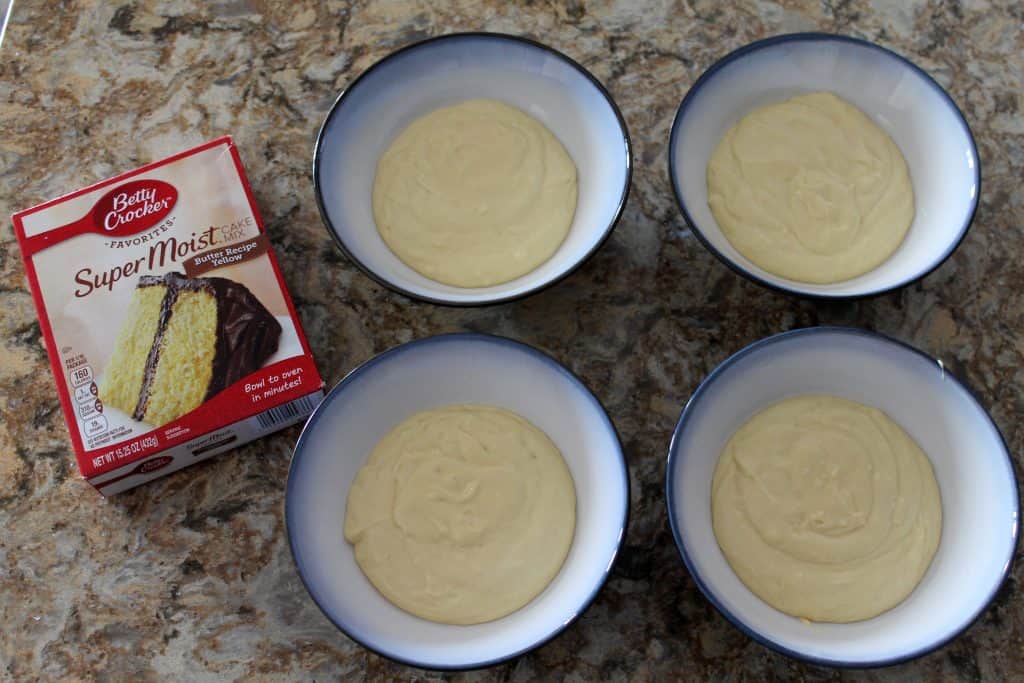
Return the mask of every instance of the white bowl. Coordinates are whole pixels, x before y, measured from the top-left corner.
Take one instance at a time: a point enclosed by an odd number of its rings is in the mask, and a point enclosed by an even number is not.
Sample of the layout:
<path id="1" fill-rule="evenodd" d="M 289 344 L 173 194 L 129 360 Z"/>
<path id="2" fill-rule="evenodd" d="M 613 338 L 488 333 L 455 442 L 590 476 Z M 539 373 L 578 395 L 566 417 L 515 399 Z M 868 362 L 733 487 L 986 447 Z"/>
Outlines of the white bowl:
<path id="1" fill-rule="evenodd" d="M 864 330 L 820 327 L 782 333 L 750 345 L 725 361 L 705 379 L 683 410 L 670 446 L 666 478 L 669 521 L 680 553 L 697 584 L 714 606 L 745 634 L 789 656 L 831 666 L 882 666 L 914 658 L 937 648 L 964 630 L 988 605 L 1007 574 L 1017 541 L 1019 510 L 1018 492 L 1007 448 L 996 426 L 964 385 L 947 372 L 940 362 L 900 342 Z M 885 412 L 916 440 L 931 460 L 940 491 L 944 523 L 939 546 L 931 566 L 916 589 L 902 604 L 872 619 L 848 624 L 805 623 L 774 609 L 754 595 L 735 575 L 716 542 L 711 521 L 710 487 L 719 455 L 729 437 L 755 413 L 782 399 L 805 394 L 828 394 L 871 405 Z"/>
<path id="2" fill-rule="evenodd" d="M 919 279 L 935 269 L 953 252 L 968 230 L 976 209 L 980 187 L 980 171 L 977 147 L 964 117 L 950 97 L 927 73 L 897 54 L 866 41 L 838 35 L 809 33 L 785 35 L 761 40 L 734 51 L 710 67 L 686 94 L 676 115 L 669 142 L 669 172 L 675 195 L 688 224 L 703 244 L 725 264 L 757 283 L 786 292 L 810 297 L 849 298 L 879 294 Z M 811 91 L 831 91 L 866 112 L 896 143 L 906 159 L 914 191 L 916 214 L 904 242 L 890 258 L 873 270 L 855 278 L 832 284 L 805 283 L 779 277 L 750 262 L 733 247 L 717 224 L 708 205 L 706 171 L 709 159 L 723 134 L 750 110 Z"/>
<path id="3" fill-rule="evenodd" d="M 589 605 L 605 581 L 623 538 L 629 503 L 627 467 L 614 426 L 593 394 L 569 370 L 536 349 L 504 338 L 475 334 L 452 334 L 411 342 L 379 355 L 353 371 L 332 390 L 310 418 L 296 446 L 286 488 L 286 524 L 295 564 L 311 596 L 328 618 L 353 640 L 391 659 L 427 669 L 462 669 L 490 666 L 533 649 L 562 631 Z M 504 618 L 473 626 L 446 625 L 424 620 L 402 611 L 377 592 L 358 567 L 342 532 L 348 488 L 373 447 L 391 428 L 413 413 L 453 403 L 475 403 L 499 406 L 518 413 L 544 431 L 560 449 L 574 479 L 577 500 L 575 536 L 569 553 L 557 577 L 529 604 Z"/>
<path id="4" fill-rule="evenodd" d="M 370 67 L 341 94 L 326 117 L 315 146 L 313 171 L 314 189 L 323 220 L 340 247 L 356 265 L 378 282 L 410 297 L 450 305 L 489 305 L 525 296 L 566 277 L 596 251 L 611 232 L 624 209 L 631 176 L 631 149 L 626 125 L 615 103 L 600 82 L 575 61 L 551 48 L 516 36 L 486 33 L 444 35 L 405 47 Z M 371 198 L 377 160 L 395 137 L 415 119 L 435 109 L 473 98 L 497 99 L 518 108 L 543 123 L 560 140 L 576 164 L 578 175 L 578 202 L 574 220 L 565 241 L 548 261 L 529 273 L 507 283 L 481 288 L 461 288 L 440 283 L 421 275 L 400 261 L 381 239 L 374 222 Z"/>

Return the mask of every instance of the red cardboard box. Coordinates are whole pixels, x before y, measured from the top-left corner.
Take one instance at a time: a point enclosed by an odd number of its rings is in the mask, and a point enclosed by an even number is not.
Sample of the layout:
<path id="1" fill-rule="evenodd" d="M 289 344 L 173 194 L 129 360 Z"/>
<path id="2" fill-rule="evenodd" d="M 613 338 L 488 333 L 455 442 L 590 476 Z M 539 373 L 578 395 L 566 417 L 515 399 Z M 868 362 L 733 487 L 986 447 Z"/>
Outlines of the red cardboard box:
<path id="1" fill-rule="evenodd" d="M 118 493 L 305 419 L 323 397 L 323 386 L 259 216 L 237 150 L 229 137 L 225 137 L 15 214 L 13 220 L 63 409 L 82 475 L 104 495 Z"/>

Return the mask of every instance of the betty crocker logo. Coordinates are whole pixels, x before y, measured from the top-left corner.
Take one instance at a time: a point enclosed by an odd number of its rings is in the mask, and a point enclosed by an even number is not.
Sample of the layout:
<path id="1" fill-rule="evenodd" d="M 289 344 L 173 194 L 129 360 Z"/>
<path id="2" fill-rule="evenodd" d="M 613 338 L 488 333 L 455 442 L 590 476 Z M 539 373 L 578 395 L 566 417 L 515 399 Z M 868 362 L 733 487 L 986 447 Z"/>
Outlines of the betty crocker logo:
<path id="1" fill-rule="evenodd" d="M 178 193 L 175 187 L 166 182 L 153 179 L 146 179 L 127 182 L 111 190 L 101 197 L 87 214 L 78 220 L 25 239 L 22 246 L 25 254 L 30 255 L 81 234 L 88 233 L 97 233 L 112 237 L 124 237 L 152 229 L 165 219 L 176 204 Z"/>
<path id="2" fill-rule="evenodd" d="M 110 191 L 97 202 L 92 211 L 92 222 L 96 231 L 113 236 L 125 236 L 144 231 L 156 225 L 168 215 L 176 203 L 178 195 L 176 188 L 168 183 L 157 180 L 148 179 L 129 182 Z"/>

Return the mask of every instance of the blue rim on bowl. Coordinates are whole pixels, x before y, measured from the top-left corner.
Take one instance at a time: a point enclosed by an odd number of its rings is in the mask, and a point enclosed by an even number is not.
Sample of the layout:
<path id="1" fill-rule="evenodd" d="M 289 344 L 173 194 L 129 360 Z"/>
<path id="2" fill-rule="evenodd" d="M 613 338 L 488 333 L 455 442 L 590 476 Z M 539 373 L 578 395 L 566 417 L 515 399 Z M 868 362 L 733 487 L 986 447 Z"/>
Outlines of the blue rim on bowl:
<path id="1" fill-rule="evenodd" d="M 786 656 L 814 664 L 839 668 L 856 669 L 890 666 L 914 659 L 939 649 L 967 630 L 989 607 L 1012 570 L 1020 528 L 1016 522 L 1012 528 L 1011 551 L 999 577 L 975 611 L 960 623 L 947 635 L 921 648 L 889 658 L 869 661 L 849 661 L 824 658 L 793 650 L 752 627 L 739 616 L 727 608 L 699 573 L 685 541 L 675 512 L 677 496 L 674 484 L 674 474 L 681 458 L 679 451 L 681 439 L 696 405 L 723 374 L 746 357 L 771 346 L 801 337 L 834 333 L 855 335 L 892 345 L 928 361 L 943 378 L 954 383 L 979 410 L 1002 445 L 1007 470 L 1006 475 L 1011 486 L 1016 512 L 1015 519 L 1019 521 L 1021 513 L 1020 495 L 1008 447 L 998 427 L 966 384 L 948 372 L 939 361 L 911 345 L 882 334 L 857 328 L 830 326 L 820 326 L 782 332 L 755 342 L 736 352 L 720 364 L 702 381 L 686 404 L 673 432 L 666 465 L 666 503 L 670 526 L 677 549 L 689 573 L 700 590 L 716 610 L 744 634 L 759 643 Z"/>
<path id="2" fill-rule="evenodd" d="M 594 601 L 609 577 L 622 545 L 628 526 L 630 501 L 628 469 L 617 430 L 601 402 L 577 375 L 546 353 L 527 344 L 499 336 L 477 333 L 449 333 L 425 338 L 400 345 L 377 355 L 353 369 L 332 389 L 306 422 L 296 444 L 287 479 L 285 502 L 285 525 L 288 536 L 290 553 L 303 585 L 323 615 L 349 638 L 371 652 L 399 663 L 425 669 L 441 671 L 462 671 L 486 668 L 517 658 L 549 642 L 573 624 Z M 614 550 L 598 581 L 586 598 L 552 630 L 543 634 L 527 646 L 491 659 L 456 665 L 439 665 L 406 657 L 400 653 L 373 646 L 360 634 L 335 615 L 329 612 L 316 586 L 311 584 L 295 544 L 296 531 L 293 527 L 293 519 L 288 513 L 289 501 L 294 495 L 295 472 L 302 464 L 302 453 L 310 434 L 322 418 L 331 402 L 341 395 L 360 376 L 394 359 L 428 346 L 466 340 L 483 342 L 503 346 L 526 353 L 550 367 L 571 383 L 597 410 L 604 419 L 618 451 L 624 495 L 624 503 L 620 520 L 617 525 L 618 532 Z"/>
<path id="3" fill-rule="evenodd" d="M 924 278 L 941 266 L 957 248 L 966 236 L 975 216 L 981 191 L 981 178 L 980 159 L 973 134 L 963 113 L 946 90 L 925 71 L 907 58 L 893 51 L 866 40 L 849 36 L 819 32 L 803 32 L 775 36 L 756 41 L 734 50 L 710 66 L 697 80 L 682 99 L 671 127 L 668 150 L 668 171 L 674 195 L 686 223 L 703 246 L 731 270 L 757 284 L 781 293 L 812 299 L 835 300 L 852 300 L 877 296 L 900 288 Z M 833 41 L 850 44 L 876 51 L 896 60 L 921 78 L 937 92 L 957 119 L 970 145 L 974 164 L 974 183 L 976 189 L 964 222 L 957 237 L 942 254 L 926 267 L 908 278 L 891 286 L 850 294 L 829 294 L 810 292 L 770 281 L 742 267 L 717 249 L 699 228 L 684 200 L 674 153 L 681 124 L 690 106 L 716 74 L 730 64 L 752 53 L 782 44 L 813 41 Z"/>
<path id="4" fill-rule="evenodd" d="M 338 96 L 328 112 L 317 134 L 313 157 L 313 188 L 320 216 L 332 238 L 344 255 L 366 275 L 379 284 L 407 297 L 433 304 L 456 307 L 470 307 L 500 304 L 524 298 L 548 288 L 567 278 L 591 258 L 607 240 L 618 223 L 624 211 L 630 189 L 632 176 L 632 145 L 625 119 L 607 88 L 582 65 L 567 55 L 549 46 L 521 36 L 494 32 L 479 31 L 454 33 L 433 37 L 407 45 L 382 58 L 364 71 Z M 593 85 L 607 103 L 617 120 L 621 131 L 625 162 L 625 176 L 622 190 L 613 217 L 598 240 L 576 263 L 555 277 L 517 294 L 476 301 L 454 301 L 413 292 L 387 279 L 369 267 L 354 255 L 339 236 L 328 214 L 323 197 L 323 187 L 320 176 L 322 149 L 325 133 L 336 112 L 359 86 L 381 66 L 398 56 L 439 42 L 459 40 L 468 38 L 485 38 L 528 46 L 541 51 L 545 54 L 566 63 Z"/>

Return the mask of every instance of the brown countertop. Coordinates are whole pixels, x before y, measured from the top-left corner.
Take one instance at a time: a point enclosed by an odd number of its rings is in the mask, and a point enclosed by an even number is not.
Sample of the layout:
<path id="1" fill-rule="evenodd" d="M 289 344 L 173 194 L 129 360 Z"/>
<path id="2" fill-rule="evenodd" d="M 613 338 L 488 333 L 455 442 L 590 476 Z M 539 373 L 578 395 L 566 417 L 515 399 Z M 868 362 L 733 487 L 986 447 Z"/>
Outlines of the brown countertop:
<path id="1" fill-rule="evenodd" d="M 1024 16 L 1019 2 L 974 0 L 954 3 L 864 1 L 656 2 L 300 2 L 232 0 L 209 2 L 18 2 L 0 54 L 0 216 L 220 135 L 233 134 L 322 373 L 331 386 L 356 364 L 399 343 L 440 332 L 470 330 L 506 335 L 541 347 L 579 373 L 606 405 L 623 438 L 631 472 L 632 518 L 625 546 L 608 585 L 582 619 L 541 650 L 492 670 L 454 675 L 451 679 L 657 681 L 679 679 L 1019 680 L 1024 677 L 1024 608 L 1018 594 L 1020 564 L 980 620 L 951 644 L 914 662 L 879 671 L 839 672 L 800 664 L 751 642 L 715 611 L 696 588 L 679 559 L 665 519 L 663 480 L 668 440 L 683 403 L 710 369 L 744 345 L 778 331 L 822 323 L 864 326 L 905 340 L 940 358 L 978 392 L 1018 458 L 1024 448 L 1024 115 Z M 0 680 L 299 680 L 422 680 L 442 677 L 393 664 L 365 651 L 337 631 L 309 600 L 291 563 L 281 514 L 284 482 L 297 427 L 107 501 L 78 477 L 11 225 L 6 219 L 0 231 L 0 618 Z M 623 111 L 633 137 L 636 166 L 628 209 L 609 242 L 582 268 L 558 286 L 519 302 L 483 309 L 451 309 L 413 302 L 376 285 L 343 258 L 321 224 L 311 191 L 311 150 L 316 130 L 334 98 L 356 75 L 393 49 L 427 36 L 477 28 L 525 34 L 570 54 L 606 84 Z M 720 263 L 687 231 L 667 181 L 666 146 L 673 115 L 688 86 L 719 56 L 754 39 L 799 29 L 841 32 L 873 40 L 914 60 L 949 90 L 973 128 L 982 158 L 983 188 L 974 227 L 952 258 L 921 282 L 878 298 L 847 303 L 813 303 L 775 294 L 743 280 Z"/>

